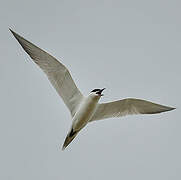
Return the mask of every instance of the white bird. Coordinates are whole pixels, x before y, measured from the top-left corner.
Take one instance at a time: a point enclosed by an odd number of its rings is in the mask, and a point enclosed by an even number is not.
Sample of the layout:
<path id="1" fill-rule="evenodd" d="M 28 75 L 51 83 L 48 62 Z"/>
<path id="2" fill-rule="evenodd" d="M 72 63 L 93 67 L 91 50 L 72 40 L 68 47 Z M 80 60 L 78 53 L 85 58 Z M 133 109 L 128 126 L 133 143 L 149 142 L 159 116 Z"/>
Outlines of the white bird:
<path id="1" fill-rule="evenodd" d="M 92 121 L 105 119 L 106 118 L 118 117 L 131 114 L 153 114 L 168 111 L 175 109 L 176 108 L 161 105 L 157 104 L 147 101 L 139 99 L 135 99 L 129 98 L 112 102 L 104 103 L 98 103 L 102 95 L 103 97 L 102 91 L 106 88 L 100 89 L 93 89 L 87 97 L 83 96 L 82 94 L 75 84 L 67 68 L 61 63 L 52 56 L 38 47 L 33 44 L 22 37 L 10 29 L 10 30 L 22 47 L 39 67 L 43 70 L 54 87 L 58 93 L 62 98 L 64 102 L 70 111 L 72 118 L 72 124 L 69 133 L 68 133 L 63 145 L 62 150 L 65 149 L 76 136 L 81 129 L 86 126 L 86 124 Z"/>

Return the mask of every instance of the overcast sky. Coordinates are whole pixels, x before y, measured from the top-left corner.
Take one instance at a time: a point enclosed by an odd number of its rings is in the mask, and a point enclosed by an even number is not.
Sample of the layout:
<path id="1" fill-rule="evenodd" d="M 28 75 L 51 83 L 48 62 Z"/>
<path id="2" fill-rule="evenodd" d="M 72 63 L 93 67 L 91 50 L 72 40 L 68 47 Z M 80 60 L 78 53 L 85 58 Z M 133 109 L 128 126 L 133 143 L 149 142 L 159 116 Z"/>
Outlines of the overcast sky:
<path id="1" fill-rule="evenodd" d="M 107 180 L 113 179 L 133 180 L 181 180 L 181 174 L 181 140 L 180 97 L 181 87 L 180 83 L 181 79 L 181 10 L 180 12 L 181 2 L 176 0 L 154 0 L 150 1 L 140 0 L 98 0 L 75 0 L 68 0 L 50 1 L 36 0 L 26 1 L 22 0 L 8 1 L 1 1 L 0 9 L 1 24 L 0 33 L 0 85 L 1 89 L 0 100 L 0 179 L 5 180 L 94 180 L 102 179 Z M 60 150 L 71 124 L 71 117 L 67 108 L 47 79 L 44 73 L 34 64 L 9 31 L 9 27 L 24 37 L 53 55 L 69 69 L 78 87 L 86 96 L 92 89 L 106 87 L 105 95 L 100 102 L 104 102 L 129 97 L 141 98 L 165 105 L 177 107 L 175 111 L 154 115 L 129 116 L 116 119 L 108 119 L 103 121 L 90 123 L 79 134 L 65 151 Z"/>

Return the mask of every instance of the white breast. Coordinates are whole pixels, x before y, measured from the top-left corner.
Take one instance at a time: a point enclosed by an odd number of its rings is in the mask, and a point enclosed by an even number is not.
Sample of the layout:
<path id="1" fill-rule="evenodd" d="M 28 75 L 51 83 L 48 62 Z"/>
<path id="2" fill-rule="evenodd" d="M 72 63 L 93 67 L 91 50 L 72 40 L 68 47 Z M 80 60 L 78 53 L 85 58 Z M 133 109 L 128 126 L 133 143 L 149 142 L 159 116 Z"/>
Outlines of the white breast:
<path id="1" fill-rule="evenodd" d="M 98 102 L 100 97 L 92 95 L 90 95 L 84 99 L 80 105 L 79 109 L 78 110 L 73 118 L 73 129 L 78 131 L 84 127 L 89 121 L 95 112 L 97 105 Z"/>

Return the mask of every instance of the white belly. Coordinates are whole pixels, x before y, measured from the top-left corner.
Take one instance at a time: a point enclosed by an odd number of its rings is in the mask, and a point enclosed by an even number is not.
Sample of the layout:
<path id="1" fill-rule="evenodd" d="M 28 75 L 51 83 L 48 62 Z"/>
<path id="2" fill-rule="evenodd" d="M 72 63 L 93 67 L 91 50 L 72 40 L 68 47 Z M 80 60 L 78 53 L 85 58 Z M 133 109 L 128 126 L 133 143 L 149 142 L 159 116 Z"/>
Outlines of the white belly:
<path id="1" fill-rule="evenodd" d="M 80 106 L 79 110 L 78 110 L 73 118 L 73 129 L 76 131 L 78 131 L 84 127 L 89 121 L 95 112 L 97 104 L 99 99 L 95 98 L 87 97 L 82 103 Z"/>

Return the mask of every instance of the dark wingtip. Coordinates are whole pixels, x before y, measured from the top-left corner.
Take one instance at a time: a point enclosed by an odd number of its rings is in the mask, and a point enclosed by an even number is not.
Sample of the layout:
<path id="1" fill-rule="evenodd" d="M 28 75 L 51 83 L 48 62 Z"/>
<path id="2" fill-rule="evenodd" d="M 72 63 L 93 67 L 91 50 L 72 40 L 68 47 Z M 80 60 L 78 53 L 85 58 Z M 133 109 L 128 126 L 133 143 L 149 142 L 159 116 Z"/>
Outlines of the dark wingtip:
<path id="1" fill-rule="evenodd" d="M 175 107 L 171 107 L 170 110 L 171 112 L 171 110 L 175 110 L 176 108 Z"/>
<path id="2" fill-rule="evenodd" d="M 66 147 L 62 146 L 62 151 L 64 151 Z"/>
<path id="3" fill-rule="evenodd" d="M 10 27 L 9 30 L 14 36 L 18 41 L 17 35 L 18 37 L 19 35 L 14 32 Z"/>
<path id="4" fill-rule="evenodd" d="M 70 143 L 67 143 L 68 138 L 67 137 L 62 147 L 62 151 L 64 151 L 69 144 Z"/>
<path id="5" fill-rule="evenodd" d="M 167 107 L 169 108 L 165 109 L 165 113 L 167 111 L 171 111 L 177 109 L 173 107 Z"/>
<path id="6" fill-rule="evenodd" d="M 16 34 L 15 33 L 10 27 L 9 30 L 12 34 Z"/>
<path id="7" fill-rule="evenodd" d="M 64 151 L 67 146 L 66 145 L 65 143 L 67 141 L 65 140 L 65 141 L 62 147 L 62 151 Z M 67 139 L 67 138 L 66 138 Z"/>

